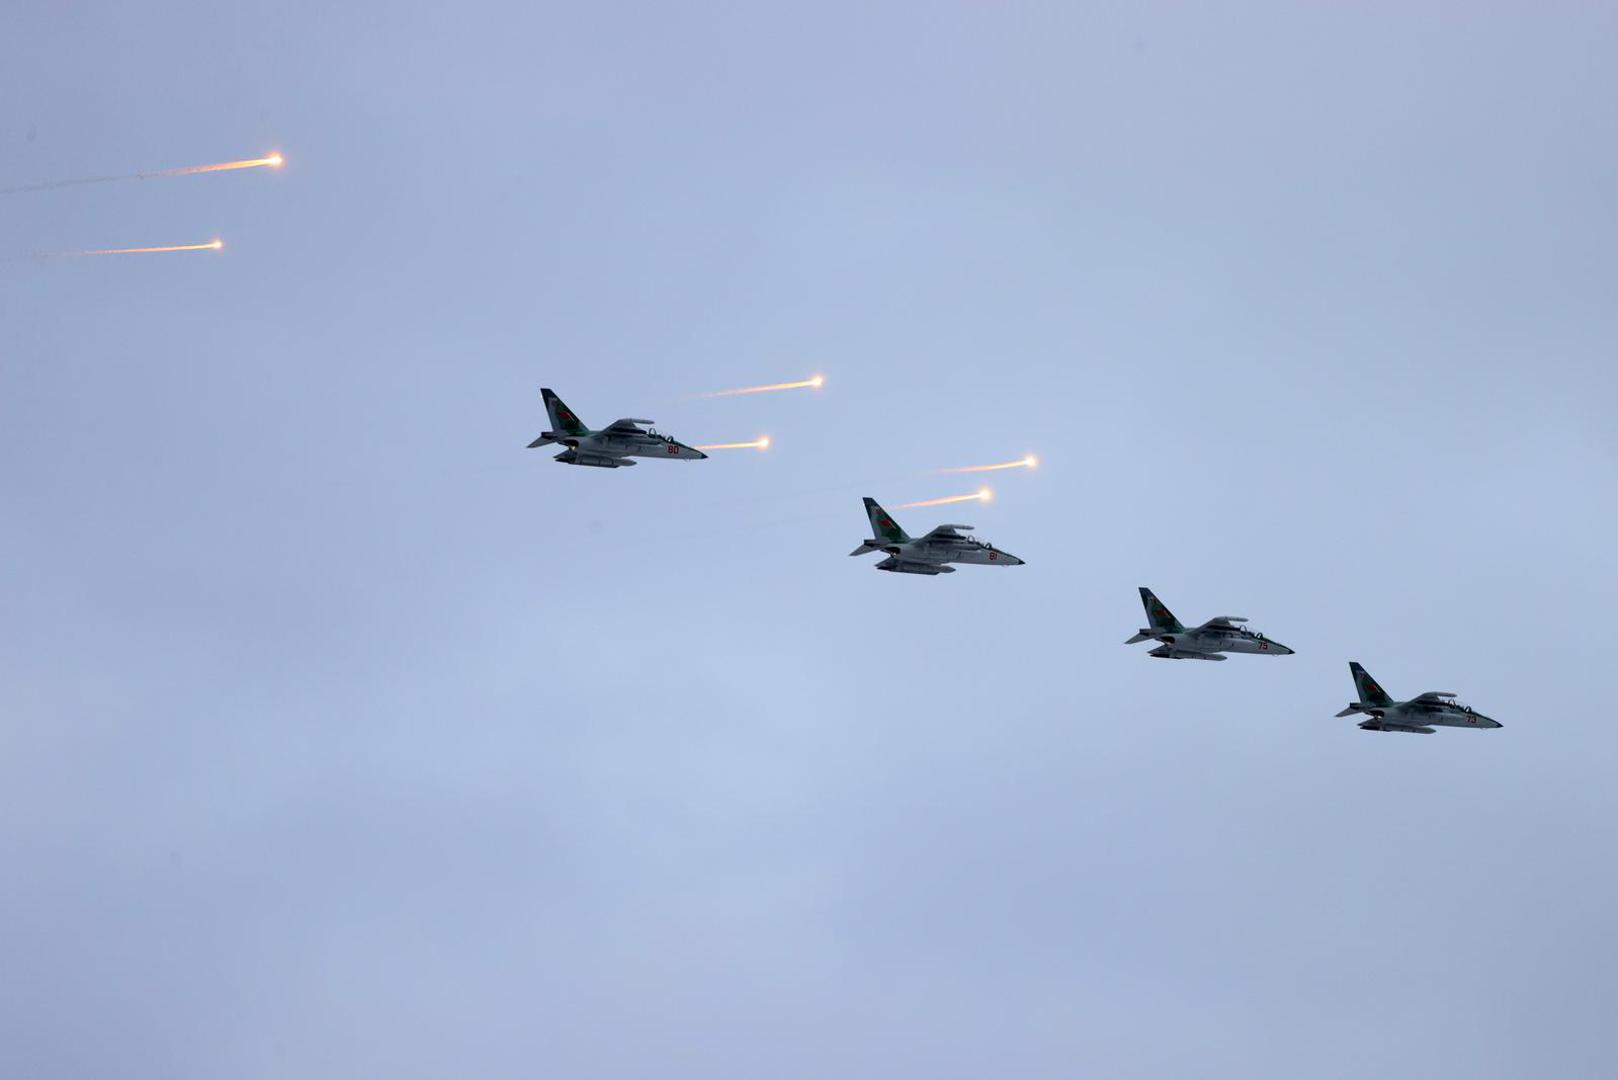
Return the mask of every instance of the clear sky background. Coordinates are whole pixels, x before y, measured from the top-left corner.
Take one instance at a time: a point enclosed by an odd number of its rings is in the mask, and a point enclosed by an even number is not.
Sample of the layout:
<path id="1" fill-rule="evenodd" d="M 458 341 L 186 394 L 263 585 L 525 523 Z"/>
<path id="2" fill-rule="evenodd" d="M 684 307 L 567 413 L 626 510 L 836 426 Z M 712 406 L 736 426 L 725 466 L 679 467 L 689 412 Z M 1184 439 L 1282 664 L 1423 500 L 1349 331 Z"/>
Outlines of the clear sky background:
<path id="1" fill-rule="evenodd" d="M 0 196 L 0 976 L 0 1075 L 53 1078 L 511 1077 L 1612 1077 L 1618 970 L 1613 620 L 1618 311 L 1618 14 L 1609 5 L 912 3 L 495 5 L 17 3 L 0 13 L 0 187 L 285 152 L 288 168 Z M 928 470 L 1031 453 L 1044 468 L 998 477 L 994 504 L 900 513 L 912 532 L 960 520 L 1029 563 L 932 579 L 884 575 L 845 555 L 867 532 L 860 495 L 895 504 L 972 487 Z M 559 467 L 524 445 L 544 428 L 539 386 L 554 386 L 588 423 L 643 415 L 690 443 L 774 436 L 773 449 L 610 472 Z M 1298 655 L 1168 665 L 1127 647 L 1145 583 L 1187 621 L 1244 614 Z M 1369 736 L 1331 714 L 1352 698 L 1351 658 L 1399 695 L 1454 689 L 1506 727 L 1422 737 Z M 221 254 L 31 261 L 28 252 L 205 241 L 220 235 Z M 822 393 L 695 401 L 692 392 L 820 373 Z"/>

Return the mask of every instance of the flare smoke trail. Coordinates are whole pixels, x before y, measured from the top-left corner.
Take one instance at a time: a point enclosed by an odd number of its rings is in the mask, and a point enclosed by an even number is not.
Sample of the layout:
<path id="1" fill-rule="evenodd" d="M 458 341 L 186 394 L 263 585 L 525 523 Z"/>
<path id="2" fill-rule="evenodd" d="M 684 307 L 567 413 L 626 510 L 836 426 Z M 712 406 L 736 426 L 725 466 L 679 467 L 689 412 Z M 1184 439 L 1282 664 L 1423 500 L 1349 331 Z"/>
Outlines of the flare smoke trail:
<path id="1" fill-rule="evenodd" d="M 808 388 L 820 390 L 824 383 L 824 376 L 818 374 L 804 380 L 716 391 L 695 395 L 700 398 L 714 398 Z"/>
<path id="2" fill-rule="evenodd" d="M 0 189 L 0 195 L 5 195 L 48 190 L 83 185 L 163 177 L 178 176 L 263 167 L 280 168 L 284 163 L 284 158 L 278 151 L 265 157 L 193 166 L 188 166 L 109 176 L 80 178 Z"/>
<path id="3" fill-rule="evenodd" d="M 969 501 L 977 501 L 986 502 L 991 500 L 993 496 L 992 490 L 983 487 L 977 492 L 900 504 L 899 509 L 919 508 L 936 506 Z"/>
<path id="4" fill-rule="evenodd" d="M 939 473 L 977 473 L 1022 468 L 1032 469 L 1037 467 L 1038 461 L 1034 455 L 1029 455 L 1015 461 L 986 465 L 946 468 L 934 470 Z"/>
<path id="5" fill-rule="evenodd" d="M 109 249 L 80 250 L 38 253 L 37 258 L 71 258 L 93 256 L 183 252 L 210 250 L 215 251 L 222 249 L 224 243 L 220 240 L 216 239 L 205 243 L 182 245 L 175 245 Z"/>
<path id="6" fill-rule="evenodd" d="M 761 450 L 769 448 L 771 441 L 767 435 L 749 442 L 700 445 L 692 448 L 701 451 L 756 448 Z"/>

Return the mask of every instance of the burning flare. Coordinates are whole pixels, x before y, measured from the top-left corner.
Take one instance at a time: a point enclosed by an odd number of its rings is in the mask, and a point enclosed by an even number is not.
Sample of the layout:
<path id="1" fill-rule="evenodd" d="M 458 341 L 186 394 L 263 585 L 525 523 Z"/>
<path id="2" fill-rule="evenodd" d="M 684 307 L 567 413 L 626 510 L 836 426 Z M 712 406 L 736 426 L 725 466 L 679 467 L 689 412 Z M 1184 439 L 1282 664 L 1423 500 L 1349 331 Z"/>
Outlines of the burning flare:
<path id="1" fill-rule="evenodd" d="M 701 451 L 756 448 L 761 450 L 766 449 L 770 446 L 771 441 L 768 436 L 762 436 L 754 441 L 717 444 L 700 445 L 692 448 Z"/>
<path id="2" fill-rule="evenodd" d="M 986 502 L 992 500 L 993 494 L 989 488 L 985 487 L 973 493 L 944 497 L 901 504 L 898 508 L 903 509 L 929 507 L 971 501 L 977 501 Z"/>
<path id="3" fill-rule="evenodd" d="M 182 245 L 155 246 L 114 249 L 79 250 L 41 253 L 40 258 L 67 258 L 92 256 L 182 252 L 210 250 L 215 251 L 222 249 L 223 240 L 215 239 L 205 243 Z"/>
<path id="4" fill-rule="evenodd" d="M 723 390 L 696 395 L 702 398 L 713 398 L 809 388 L 819 390 L 823 385 L 825 380 L 823 375 L 817 374 L 805 380 Z"/>
<path id="5" fill-rule="evenodd" d="M 151 171 L 135 174 L 139 178 L 188 175 L 262 167 L 279 168 L 284 165 L 284 157 L 278 152 L 274 152 L 266 157 L 247 159 L 203 165 L 182 167 Z"/>
<path id="6" fill-rule="evenodd" d="M 138 172 L 127 174 L 72 179 L 0 189 L 0 194 L 13 194 L 62 188 L 73 186 L 130 180 L 187 175 L 263 167 L 280 169 L 286 161 L 278 151 L 264 157 L 208 164 Z"/>
<path id="7" fill-rule="evenodd" d="M 1022 468 L 1033 469 L 1038 466 L 1038 460 L 1034 455 L 1030 454 L 1018 460 L 995 464 L 937 469 L 938 473 L 971 473 L 995 471 Z"/>

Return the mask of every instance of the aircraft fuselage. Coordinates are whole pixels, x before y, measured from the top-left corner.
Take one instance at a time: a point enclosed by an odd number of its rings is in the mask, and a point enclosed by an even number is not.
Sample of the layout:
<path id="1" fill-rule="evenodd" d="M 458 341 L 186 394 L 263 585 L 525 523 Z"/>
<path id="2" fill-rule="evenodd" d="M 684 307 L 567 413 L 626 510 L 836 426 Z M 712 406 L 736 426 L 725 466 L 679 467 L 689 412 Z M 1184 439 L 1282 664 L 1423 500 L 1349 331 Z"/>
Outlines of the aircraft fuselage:
<path id="1" fill-rule="evenodd" d="M 1393 730 L 1443 726 L 1449 727 L 1489 729 L 1503 727 L 1500 723 L 1481 713 L 1452 705 L 1404 702 L 1366 710 L 1373 719 L 1360 725 L 1370 730 L 1378 730 L 1370 724 L 1385 725 L 1384 730 L 1390 726 Z"/>
<path id="2" fill-rule="evenodd" d="M 1203 629 L 1191 628 L 1178 632 L 1165 632 L 1152 635 L 1153 639 L 1161 642 L 1173 652 L 1198 653 L 1245 653 L 1267 655 L 1291 655 L 1294 650 L 1253 633 L 1237 629 Z"/>
<path id="3" fill-rule="evenodd" d="M 949 563 L 1006 566 L 1023 565 L 1023 560 L 982 542 L 967 540 L 931 540 L 919 539 L 900 544 L 885 544 L 880 547 L 901 564 L 920 564 L 941 566 Z"/>
<path id="4" fill-rule="evenodd" d="M 636 435 L 612 432 L 595 432 L 581 436 L 563 435 L 553 440 L 584 454 L 597 454 L 605 456 L 667 458 L 686 460 L 704 459 L 707 455 L 670 438 L 658 435 Z"/>

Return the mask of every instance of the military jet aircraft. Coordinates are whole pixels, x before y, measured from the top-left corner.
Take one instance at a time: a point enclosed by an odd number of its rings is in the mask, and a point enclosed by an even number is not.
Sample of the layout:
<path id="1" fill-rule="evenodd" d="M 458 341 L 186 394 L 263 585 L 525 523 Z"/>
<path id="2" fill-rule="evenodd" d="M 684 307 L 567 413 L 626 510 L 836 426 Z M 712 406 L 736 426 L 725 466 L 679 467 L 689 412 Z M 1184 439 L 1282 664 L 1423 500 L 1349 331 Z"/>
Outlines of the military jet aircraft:
<path id="1" fill-rule="evenodd" d="M 1407 701 L 1394 701 L 1358 662 L 1349 662 L 1359 699 L 1335 715 L 1340 718 L 1357 713 L 1366 713 L 1371 718 L 1358 724 L 1362 730 L 1428 734 L 1434 733 L 1434 726 L 1489 729 L 1503 727 L 1500 723 L 1458 702 L 1454 693 L 1429 691 Z"/>
<path id="2" fill-rule="evenodd" d="M 683 460 L 705 459 L 707 455 L 670 437 L 639 426 L 652 424 L 650 420 L 620 419 L 600 430 L 592 430 L 585 426 L 565 403 L 549 388 L 541 389 L 552 430 L 546 431 L 528 445 L 535 449 L 555 442 L 567 447 L 552 460 L 564 464 L 605 468 L 629 467 L 638 464 L 631 458 L 642 457 Z"/>
<path id="3" fill-rule="evenodd" d="M 955 569 L 947 563 L 1024 566 L 1023 560 L 962 532 L 973 527 L 966 525 L 940 525 L 921 538 L 911 538 L 878 503 L 866 496 L 864 503 L 874 536 L 849 554 L 855 556 L 882 550 L 889 556 L 876 564 L 876 569 L 891 572 L 930 575 L 953 573 Z"/>
<path id="4" fill-rule="evenodd" d="M 1148 640 L 1157 640 L 1163 643 L 1149 652 L 1150 656 L 1161 658 L 1224 661 L 1226 652 L 1278 655 L 1293 655 L 1293 650 L 1241 625 L 1249 620 L 1228 616 L 1216 617 L 1196 628 L 1188 628 L 1181 624 L 1151 590 L 1141 586 L 1139 591 L 1149 624 L 1124 643 L 1133 644 Z"/>

